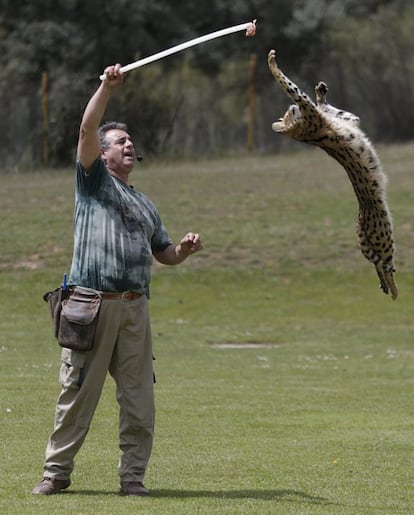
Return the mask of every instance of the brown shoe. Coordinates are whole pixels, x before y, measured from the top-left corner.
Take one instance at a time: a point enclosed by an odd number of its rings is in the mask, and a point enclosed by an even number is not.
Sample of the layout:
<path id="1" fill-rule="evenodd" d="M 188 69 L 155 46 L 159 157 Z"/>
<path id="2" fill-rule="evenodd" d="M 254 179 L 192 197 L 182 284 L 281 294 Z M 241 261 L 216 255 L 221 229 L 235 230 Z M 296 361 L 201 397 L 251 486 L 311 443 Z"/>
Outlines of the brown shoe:
<path id="1" fill-rule="evenodd" d="M 121 482 L 120 489 L 120 493 L 124 495 L 146 496 L 150 495 L 150 491 L 144 486 L 142 482 Z"/>
<path id="2" fill-rule="evenodd" d="M 51 495 L 59 493 L 62 490 L 68 488 L 71 484 L 70 479 L 66 480 L 62 480 L 46 477 L 44 477 L 38 485 L 36 485 L 31 494 L 40 495 Z"/>

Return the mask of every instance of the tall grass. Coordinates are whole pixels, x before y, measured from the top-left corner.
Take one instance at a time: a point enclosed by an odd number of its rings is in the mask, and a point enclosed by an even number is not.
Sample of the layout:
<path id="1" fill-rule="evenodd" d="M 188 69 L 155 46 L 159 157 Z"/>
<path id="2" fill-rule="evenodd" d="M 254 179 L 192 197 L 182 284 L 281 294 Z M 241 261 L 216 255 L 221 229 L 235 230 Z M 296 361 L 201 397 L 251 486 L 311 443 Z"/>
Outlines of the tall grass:
<path id="1" fill-rule="evenodd" d="M 177 239 L 188 230 L 201 231 L 206 250 L 176 268 L 154 265 L 151 302 L 155 355 L 157 411 L 156 440 L 145 483 L 153 491 L 149 499 L 119 497 L 117 493 L 117 409 L 112 382 L 109 378 L 86 442 L 77 457 L 72 487 L 63 494 L 49 498 L 31 496 L 31 489 L 40 478 L 45 445 L 52 427 L 54 404 L 58 391 L 59 348 L 53 338 L 43 292 L 56 286 L 70 264 L 72 245 L 73 170 L 2 176 L 0 197 L 1 233 L 0 292 L 0 381 L 1 453 L 0 508 L 3 513 L 138 513 L 142 514 L 227 513 L 308 513 L 373 514 L 410 513 L 414 504 L 412 469 L 414 354 L 412 346 L 413 264 L 413 145 L 379 148 L 389 179 L 389 203 L 393 213 L 398 251 L 396 261 L 400 298 L 394 302 L 380 291 L 374 268 L 359 252 L 354 231 L 357 207 L 349 181 L 336 163 L 316 149 L 306 149 L 290 155 L 234 158 L 197 162 L 145 164 L 133 174 L 132 182 L 155 201 L 173 238 Z"/>

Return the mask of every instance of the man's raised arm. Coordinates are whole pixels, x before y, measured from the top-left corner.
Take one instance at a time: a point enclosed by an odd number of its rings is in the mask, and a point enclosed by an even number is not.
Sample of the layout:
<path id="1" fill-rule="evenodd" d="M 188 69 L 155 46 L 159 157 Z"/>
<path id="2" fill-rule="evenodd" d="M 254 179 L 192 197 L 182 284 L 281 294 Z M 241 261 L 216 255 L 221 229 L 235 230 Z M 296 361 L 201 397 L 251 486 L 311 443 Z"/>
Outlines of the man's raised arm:
<path id="1" fill-rule="evenodd" d="M 80 127 L 77 151 L 77 156 L 81 164 L 87 171 L 100 154 L 100 145 L 98 133 L 98 129 L 101 123 L 108 102 L 114 90 L 122 84 L 124 76 L 120 71 L 121 65 L 116 63 L 116 65 L 107 67 L 104 72 L 106 77 L 101 83 L 97 90 L 88 102 L 84 112 Z"/>

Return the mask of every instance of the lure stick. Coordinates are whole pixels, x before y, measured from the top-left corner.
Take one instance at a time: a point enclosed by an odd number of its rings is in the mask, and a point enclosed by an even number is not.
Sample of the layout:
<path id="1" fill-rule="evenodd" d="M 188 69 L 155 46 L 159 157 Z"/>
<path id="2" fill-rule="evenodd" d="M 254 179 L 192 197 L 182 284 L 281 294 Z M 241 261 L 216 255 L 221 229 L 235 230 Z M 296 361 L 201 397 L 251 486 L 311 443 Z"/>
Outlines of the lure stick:
<path id="1" fill-rule="evenodd" d="M 216 38 L 224 36 L 239 31 L 246 30 L 246 36 L 254 36 L 256 31 L 256 19 L 251 22 L 241 24 L 233 26 L 204 35 L 185 42 L 175 46 L 124 66 L 119 69 L 123 73 L 145 65 L 180 51 Z M 105 79 L 105 73 L 100 76 L 101 81 Z"/>

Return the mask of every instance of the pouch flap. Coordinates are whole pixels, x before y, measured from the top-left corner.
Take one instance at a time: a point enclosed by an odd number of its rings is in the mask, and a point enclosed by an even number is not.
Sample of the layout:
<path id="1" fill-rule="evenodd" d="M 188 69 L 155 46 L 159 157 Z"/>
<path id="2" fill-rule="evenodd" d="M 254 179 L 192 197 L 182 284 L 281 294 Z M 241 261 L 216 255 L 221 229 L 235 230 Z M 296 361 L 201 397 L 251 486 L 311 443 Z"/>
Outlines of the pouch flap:
<path id="1" fill-rule="evenodd" d="M 101 304 L 101 298 L 99 294 L 79 292 L 75 290 L 75 292 L 67 299 L 62 304 L 62 314 L 68 322 L 75 323 L 81 325 L 87 325 L 91 324 L 97 315 Z"/>

